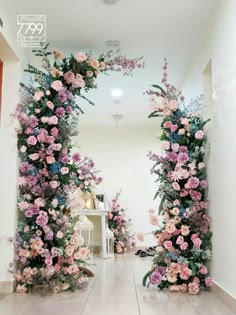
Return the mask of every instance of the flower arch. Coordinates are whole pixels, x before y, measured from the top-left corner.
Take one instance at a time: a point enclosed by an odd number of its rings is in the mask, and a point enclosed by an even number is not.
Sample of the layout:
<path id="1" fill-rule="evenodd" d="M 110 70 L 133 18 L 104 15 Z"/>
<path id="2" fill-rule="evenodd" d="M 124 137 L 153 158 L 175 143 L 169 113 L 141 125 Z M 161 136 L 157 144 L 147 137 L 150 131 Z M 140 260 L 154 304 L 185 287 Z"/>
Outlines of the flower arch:
<path id="1" fill-rule="evenodd" d="M 87 280 L 83 271 L 84 260 L 88 254 L 88 249 L 84 247 L 82 241 L 73 229 L 72 213 L 69 213 L 68 194 L 79 187 L 83 191 L 90 191 L 103 180 L 98 176 L 94 168 L 94 162 L 89 158 L 82 159 L 79 153 L 71 153 L 72 146 L 70 136 L 78 123 L 78 115 L 83 112 L 76 99 L 76 95 L 85 99 L 92 104 L 83 93 L 96 88 L 96 79 L 99 74 L 111 71 L 122 71 L 126 75 L 130 75 L 135 68 L 142 68 L 144 65 L 141 59 L 128 59 L 122 56 L 115 55 L 110 52 L 97 58 L 83 52 L 79 52 L 74 56 L 64 57 L 62 53 L 55 50 L 50 52 L 47 45 L 33 52 L 42 59 L 42 70 L 30 65 L 25 71 L 31 74 L 31 84 L 21 84 L 22 101 L 17 106 L 15 115 L 20 125 L 17 130 L 19 158 L 20 159 L 18 184 L 19 188 L 18 201 L 18 221 L 16 241 L 16 267 L 11 263 L 11 270 L 17 282 L 17 292 L 24 292 L 29 291 L 37 285 L 47 284 L 49 289 L 55 292 L 67 290 L 73 290 L 84 285 Z M 53 56 L 53 62 L 49 61 Z"/>
<path id="2" fill-rule="evenodd" d="M 150 152 L 148 156 L 154 163 L 151 172 L 158 176 L 159 188 L 155 196 L 160 198 L 159 213 L 162 217 L 162 224 L 159 225 L 155 211 L 150 211 L 150 222 L 154 222 L 156 229 L 153 233 L 157 241 L 158 245 L 156 249 L 157 253 L 154 259 L 151 270 L 145 275 L 143 281 L 144 285 L 155 285 L 161 289 L 168 288 L 173 292 L 188 292 L 192 294 L 197 294 L 201 288 L 209 288 L 213 282 L 209 275 L 208 262 L 212 254 L 210 223 L 210 217 L 208 213 L 209 201 L 207 197 L 208 182 L 205 161 L 205 154 L 208 150 L 208 145 L 204 127 L 208 120 L 203 120 L 198 110 L 201 105 L 201 97 L 195 102 L 191 102 L 190 107 L 184 106 L 184 97 L 175 87 L 167 82 L 167 64 L 165 60 L 163 80 L 164 88 L 158 85 L 153 85 L 154 90 L 146 91 L 150 96 L 151 105 L 153 110 L 149 117 L 162 117 L 161 128 L 162 132 L 160 138 L 164 152 L 164 156 L 159 156 Z"/>

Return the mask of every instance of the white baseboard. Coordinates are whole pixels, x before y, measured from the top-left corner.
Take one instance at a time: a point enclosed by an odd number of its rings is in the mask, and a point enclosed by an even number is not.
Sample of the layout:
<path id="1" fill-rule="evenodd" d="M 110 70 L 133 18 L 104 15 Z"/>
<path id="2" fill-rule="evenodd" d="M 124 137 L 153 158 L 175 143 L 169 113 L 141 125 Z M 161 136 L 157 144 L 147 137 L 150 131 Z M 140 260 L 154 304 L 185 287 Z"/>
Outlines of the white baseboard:
<path id="1" fill-rule="evenodd" d="M 15 281 L 0 281 L 0 293 L 11 293 L 15 291 Z"/>
<path id="2" fill-rule="evenodd" d="M 214 283 L 211 289 L 214 294 L 229 308 L 234 312 L 236 313 L 236 299 L 226 291 L 220 286 L 218 284 Z"/>

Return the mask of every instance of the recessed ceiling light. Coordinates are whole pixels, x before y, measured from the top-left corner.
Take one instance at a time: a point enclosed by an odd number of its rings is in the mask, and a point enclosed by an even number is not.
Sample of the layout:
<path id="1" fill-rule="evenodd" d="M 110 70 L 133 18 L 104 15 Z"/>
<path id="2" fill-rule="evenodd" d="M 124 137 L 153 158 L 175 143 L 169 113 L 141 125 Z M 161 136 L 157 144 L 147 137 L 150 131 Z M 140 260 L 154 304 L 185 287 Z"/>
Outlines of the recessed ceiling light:
<path id="1" fill-rule="evenodd" d="M 111 47 L 116 47 L 120 45 L 120 41 L 118 40 L 107 40 L 105 43 L 106 46 Z"/>
<path id="2" fill-rule="evenodd" d="M 122 90 L 118 88 L 113 88 L 115 89 L 112 89 L 111 93 L 112 97 L 116 98 L 117 97 L 121 97 L 123 95 L 123 91 Z"/>
<path id="3" fill-rule="evenodd" d="M 116 4 L 119 0 L 103 0 L 104 3 L 108 5 L 112 5 Z"/>

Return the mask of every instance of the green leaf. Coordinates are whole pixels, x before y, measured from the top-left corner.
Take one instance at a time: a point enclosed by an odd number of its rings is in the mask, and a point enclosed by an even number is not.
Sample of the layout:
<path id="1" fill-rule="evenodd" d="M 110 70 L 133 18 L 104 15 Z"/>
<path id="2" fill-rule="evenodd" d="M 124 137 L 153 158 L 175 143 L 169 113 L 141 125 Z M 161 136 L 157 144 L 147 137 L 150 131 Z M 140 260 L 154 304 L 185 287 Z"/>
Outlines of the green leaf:
<path id="1" fill-rule="evenodd" d="M 165 96 L 166 94 L 166 93 L 162 87 L 158 85 L 152 84 L 154 85 L 150 85 L 153 87 L 159 89 Z"/>
<path id="2" fill-rule="evenodd" d="M 143 283 L 142 281 L 144 287 L 148 285 L 147 284 L 148 277 L 149 279 L 152 273 L 152 271 L 150 271 L 146 273 L 143 279 Z"/>

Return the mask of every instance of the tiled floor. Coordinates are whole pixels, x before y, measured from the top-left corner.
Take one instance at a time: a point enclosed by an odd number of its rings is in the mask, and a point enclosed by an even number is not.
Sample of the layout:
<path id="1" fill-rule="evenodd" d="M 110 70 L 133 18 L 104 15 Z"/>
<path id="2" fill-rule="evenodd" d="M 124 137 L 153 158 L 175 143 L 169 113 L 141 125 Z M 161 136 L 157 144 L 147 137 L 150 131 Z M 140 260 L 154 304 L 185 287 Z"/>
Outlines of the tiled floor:
<path id="1" fill-rule="evenodd" d="M 205 292 L 198 296 L 193 296 L 177 293 L 160 292 L 155 289 L 149 289 L 143 288 L 141 283 L 143 274 L 147 271 L 151 263 L 150 257 L 142 258 L 137 257 L 133 255 L 120 255 L 113 259 L 106 260 L 96 259 L 97 266 L 95 267 L 96 277 L 90 280 L 89 287 L 85 290 L 72 293 L 68 292 L 43 296 L 23 294 L 11 294 L 4 297 L 0 301 L 0 314 L 3 315 L 111 315 L 232 315 L 234 314 L 215 297 L 212 293 Z"/>

